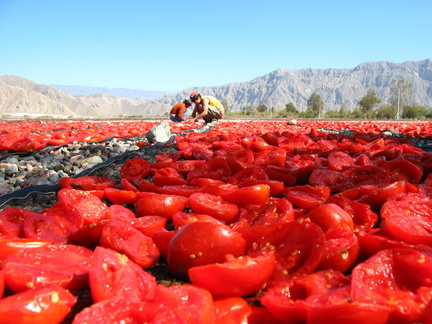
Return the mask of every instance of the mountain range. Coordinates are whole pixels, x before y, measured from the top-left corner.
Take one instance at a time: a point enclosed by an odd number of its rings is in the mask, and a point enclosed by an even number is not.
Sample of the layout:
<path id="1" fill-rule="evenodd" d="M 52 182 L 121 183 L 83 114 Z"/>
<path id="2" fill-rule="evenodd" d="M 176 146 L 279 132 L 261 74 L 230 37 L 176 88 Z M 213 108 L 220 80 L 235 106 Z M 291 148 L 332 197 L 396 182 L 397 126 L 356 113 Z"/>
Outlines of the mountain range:
<path id="1" fill-rule="evenodd" d="M 0 77 L 0 115 L 19 113 L 72 116 L 114 117 L 125 116 L 163 116 L 168 112 L 171 106 L 186 99 L 192 91 L 207 95 L 212 95 L 222 101 L 227 101 L 231 111 L 239 111 L 248 106 L 256 107 L 263 104 L 278 110 L 284 109 L 286 104 L 292 103 L 301 111 L 306 110 L 308 98 L 315 93 L 319 94 L 324 102 L 324 110 L 339 110 L 342 105 L 351 110 L 358 106 L 358 102 L 366 95 L 369 89 L 374 89 L 383 104 L 389 101 L 390 84 L 393 79 L 402 79 L 413 84 L 412 104 L 424 105 L 432 108 L 432 58 L 421 61 L 410 61 L 402 63 L 382 62 L 364 62 L 352 69 L 315 69 L 311 68 L 298 70 L 280 69 L 246 82 L 236 82 L 214 87 L 199 87 L 189 88 L 173 94 L 167 94 L 162 91 L 150 92 L 141 90 L 77 87 L 55 85 L 51 86 L 38 84 L 18 76 L 5 75 Z M 127 98 L 135 95 L 139 97 Z"/>

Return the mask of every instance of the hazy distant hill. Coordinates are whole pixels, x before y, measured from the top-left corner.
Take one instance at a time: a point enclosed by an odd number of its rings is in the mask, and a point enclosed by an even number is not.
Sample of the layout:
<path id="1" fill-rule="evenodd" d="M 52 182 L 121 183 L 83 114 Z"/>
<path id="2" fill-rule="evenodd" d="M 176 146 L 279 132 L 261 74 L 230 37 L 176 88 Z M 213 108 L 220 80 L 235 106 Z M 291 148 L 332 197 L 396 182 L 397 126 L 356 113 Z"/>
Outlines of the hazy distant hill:
<path id="1" fill-rule="evenodd" d="M 418 104 L 432 107 L 432 58 L 421 61 L 414 61 L 402 63 L 380 62 L 363 63 L 352 69 L 303 69 L 297 70 L 279 69 L 270 73 L 247 82 L 232 83 L 216 87 L 204 87 L 190 88 L 173 95 L 166 95 L 155 100 L 171 105 L 186 98 L 193 91 L 213 96 L 228 103 L 233 111 L 241 110 L 246 106 L 258 107 L 262 103 L 277 110 L 284 109 L 286 104 L 291 102 L 301 111 L 306 110 L 308 98 L 314 93 L 319 93 L 325 104 L 325 111 L 332 110 L 338 110 L 345 103 L 348 109 L 354 109 L 370 88 L 375 90 L 382 103 L 388 102 L 391 79 L 403 79 L 413 84 L 412 104 Z M 139 98 L 141 102 L 146 102 L 147 98 Z"/>
<path id="2" fill-rule="evenodd" d="M 83 95 L 71 95 L 47 85 L 41 85 L 17 76 L 0 76 L 0 115 L 15 113 L 36 113 L 71 116 L 113 117 L 134 115 L 143 116 L 162 116 L 167 113 L 172 105 L 187 98 L 191 92 L 212 95 L 221 100 L 228 102 L 231 110 L 238 111 L 247 106 L 257 107 L 261 103 L 280 111 L 285 105 L 292 102 L 300 111 L 306 110 L 308 98 L 314 93 L 319 93 L 325 104 L 324 110 L 339 110 L 342 104 L 346 104 L 348 109 L 354 109 L 370 88 L 374 89 L 383 103 L 388 103 L 390 83 L 394 79 L 402 79 L 413 84 L 412 104 L 417 104 L 432 107 L 432 58 L 421 61 L 412 61 L 403 63 L 377 62 L 362 63 L 353 69 L 304 69 L 296 70 L 280 69 L 247 82 L 237 82 L 215 87 L 199 87 L 186 89 L 175 94 L 166 94 L 157 98 L 142 97 L 135 99 L 127 98 L 125 94 L 120 97 L 102 93 Z"/>
<path id="3" fill-rule="evenodd" d="M 98 94 L 102 93 L 107 94 L 118 97 L 128 98 L 133 99 L 141 97 L 156 98 L 164 95 L 170 93 L 169 91 L 151 91 L 134 89 L 118 88 L 95 87 L 81 86 L 73 86 L 52 84 L 51 86 L 65 93 L 73 95 L 83 95 Z"/>
<path id="4" fill-rule="evenodd" d="M 95 94 L 84 96 L 74 96 L 63 92 L 51 86 L 38 84 L 20 77 L 6 75 L 0 77 L 0 115 L 11 114 L 15 113 L 28 114 L 60 115 L 67 116 L 109 117 L 128 116 L 132 115 L 139 116 L 162 116 L 170 107 L 165 104 L 148 102 L 144 103 L 132 99 L 116 97 L 108 94 Z"/>

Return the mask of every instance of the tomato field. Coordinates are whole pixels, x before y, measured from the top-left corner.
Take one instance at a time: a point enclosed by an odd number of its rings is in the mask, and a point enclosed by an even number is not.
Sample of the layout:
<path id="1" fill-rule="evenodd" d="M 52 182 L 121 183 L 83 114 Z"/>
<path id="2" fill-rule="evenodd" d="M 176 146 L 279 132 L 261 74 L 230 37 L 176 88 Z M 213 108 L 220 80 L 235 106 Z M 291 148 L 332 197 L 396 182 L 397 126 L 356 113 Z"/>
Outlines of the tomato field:
<path id="1" fill-rule="evenodd" d="M 196 123 L 170 124 L 173 139 L 165 143 L 137 142 L 141 155 L 131 155 L 113 166 L 109 176 L 97 174 L 61 178 L 49 207 L 29 206 L 35 202 L 20 200 L 20 207 L 6 202 L 0 208 L 0 323 L 249 323 L 253 324 L 272 323 L 432 323 L 432 153 L 429 149 L 432 132 L 432 123 L 325 121 L 303 120 L 293 125 L 284 120 L 220 121 L 202 133 Z M 0 123 L 0 152 L 32 154 L 51 146 L 96 142 L 111 138 L 143 135 L 158 123 L 157 121 L 39 122 Z M 152 148 L 156 153 L 150 160 L 146 158 Z"/>

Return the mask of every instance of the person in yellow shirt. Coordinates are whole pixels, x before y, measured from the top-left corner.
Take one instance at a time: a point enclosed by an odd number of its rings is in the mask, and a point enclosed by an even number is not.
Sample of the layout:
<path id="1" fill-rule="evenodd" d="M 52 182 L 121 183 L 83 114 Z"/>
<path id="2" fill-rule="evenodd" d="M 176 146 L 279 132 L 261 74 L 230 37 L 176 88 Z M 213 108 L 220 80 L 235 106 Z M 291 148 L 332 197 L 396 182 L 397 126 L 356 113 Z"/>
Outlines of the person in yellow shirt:
<path id="1" fill-rule="evenodd" d="M 222 104 L 215 97 L 211 96 L 201 96 L 201 94 L 194 92 L 190 94 L 190 99 L 195 105 L 194 109 L 192 113 L 192 121 L 195 122 L 202 117 L 206 124 L 223 118 L 224 112 L 224 108 Z"/>

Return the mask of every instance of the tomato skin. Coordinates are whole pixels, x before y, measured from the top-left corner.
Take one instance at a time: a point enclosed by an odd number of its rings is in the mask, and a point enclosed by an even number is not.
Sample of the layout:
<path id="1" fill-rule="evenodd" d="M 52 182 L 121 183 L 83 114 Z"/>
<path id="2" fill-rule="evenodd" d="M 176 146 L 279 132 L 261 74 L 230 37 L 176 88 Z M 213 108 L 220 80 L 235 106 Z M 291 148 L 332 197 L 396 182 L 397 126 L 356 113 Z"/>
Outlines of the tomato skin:
<path id="1" fill-rule="evenodd" d="M 357 259 L 359 252 L 359 241 L 356 235 L 350 230 L 346 228 L 337 228 L 329 230 L 325 234 L 326 239 L 324 255 L 317 269 L 332 269 L 344 273 L 354 265 Z"/>
<path id="2" fill-rule="evenodd" d="M 186 185 L 188 184 L 181 174 L 178 173 L 176 169 L 169 167 L 165 167 L 167 168 L 158 169 L 153 176 L 152 179 L 155 185 L 160 186 L 164 186 L 169 185 L 167 186 L 178 185 Z"/>
<path id="3" fill-rule="evenodd" d="M 1 211 L 0 212 L 0 232 L 7 237 L 16 238 L 20 238 L 24 237 L 23 220 L 29 216 L 34 215 L 38 216 L 39 214 L 33 211 L 22 208 L 14 207 L 8 207 Z"/>
<path id="4" fill-rule="evenodd" d="M 236 323 L 248 323 L 248 316 L 252 313 L 252 309 L 245 299 L 238 297 L 228 297 L 226 298 L 221 298 L 214 300 L 213 304 L 215 311 L 215 324 Z"/>
<path id="5" fill-rule="evenodd" d="M 234 191 L 223 194 L 221 197 L 227 201 L 235 204 L 241 207 L 251 204 L 258 205 L 262 205 L 266 203 L 270 197 L 270 186 L 265 184 L 258 184 L 252 186 L 242 187 Z"/>
<path id="6" fill-rule="evenodd" d="M 115 187 L 116 183 L 115 181 L 107 177 L 84 176 L 83 176 L 76 178 L 72 178 L 69 183 L 70 186 L 75 189 L 84 190 L 102 190 L 106 188 L 111 188 Z"/>
<path id="7" fill-rule="evenodd" d="M 152 239 L 130 225 L 118 220 L 113 220 L 105 225 L 102 231 L 100 241 L 101 246 L 112 249 L 116 251 L 125 253 L 128 257 L 143 268 L 147 268 L 153 266 L 158 261 L 160 254 Z"/>
<path id="8" fill-rule="evenodd" d="M 0 260 L 4 260 L 12 254 L 21 251 L 19 250 L 37 249 L 43 246 L 46 246 L 53 243 L 51 241 L 39 239 L 23 238 L 4 238 L 0 237 Z"/>
<path id="9" fill-rule="evenodd" d="M 214 297 L 240 297 L 254 294 L 264 287 L 273 270 L 275 262 L 275 257 L 273 251 L 268 251 L 250 255 L 242 256 L 237 258 L 227 255 L 227 260 L 223 263 L 214 263 L 190 268 L 188 272 L 190 280 L 193 284 L 206 289 L 211 292 Z"/>
<path id="10" fill-rule="evenodd" d="M 219 220 L 229 223 L 235 220 L 238 216 L 238 207 L 236 204 L 229 202 L 222 198 L 214 195 L 203 193 L 195 193 L 190 196 L 188 200 L 190 205 L 192 209 L 195 213 L 204 214 L 211 216 Z"/>
<path id="11" fill-rule="evenodd" d="M 6 324 L 52 324 L 61 323 L 66 317 L 78 299 L 68 291 L 61 287 L 56 285 L 49 285 L 49 286 L 37 289 L 29 289 L 23 292 L 6 297 L 0 300 L 0 322 Z"/>
<path id="12" fill-rule="evenodd" d="M 136 178 L 143 178 L 147 177 L 150 172 L 150 163 L 146 160 L 139 158 L 134 158 L 127 160 L 123 165 L 120 170 L 120 176 L 130 181 L 131 181 Z"/>
<path id="13" fill-rule="evenodd" d="M 116 298 L 122 298 L 137 302 L 149 300 L 154 298 L 156 286 L 156 279 L 133 262 L 125 255 L 104 247 L 98 246 L 91 257 L 89 271 L 89 281 L 92 298 L 95 303 Z"/>
<path id="14" fill-rule="evenodd" d="M 228 226 L 211 222 L 202 222 L 198 221 L 187 224 L 178 231 L 170 241 L 167 260 L 171 272 L 178 278 L 182 279 L 188 277 L 188 269 L 194 266 L 198 266 L 212 263 L 225 262 L 225 254 L 232 254 L 235 258 L 243 255 L 245 251 L 245 241 L 240 234 L 230 229 Z"/>
<path id="15" fill-rule="evenodd" d="M 153 194 L 139 199 L 135 204 L 135 209 L 138 217 L 152 215 L 162 216 L 168 220 L 171 219 L 172 215 L 177 212 L 182 210 L 186 207 L 188 203 L 188 199 L 186 197 L 169 195 L 161 194 Z"/>
<path id="16" fill-rule="evenodd" d="M 298 208 L 302 208 L 306 210 L 311 210 L 316 208 L 321 205 L 329 198 L 330 194 L 330 188 L 323 186 L 316 186 L 305 185 L 299 186 L 289 187 L 285 189 L 285 193 L 286 197 L 292 204 Z"/>
<path id="17" fill-rule="evenodd" d="M 20 292 L 32 288 L 41 288 L 51 284 L 57 284 L 73 292 L 85 287 L 88 283 L 88 269 L 89 259 L 93 252 L 85 247 L 66 244 L 50 244 L 52 245 L 42 246 L 38 248 L 26 250 L 22 250 L 9 256 L 3 263 L 3 270 L 5 277 L 5 284 L 14 292 Z"/>
<path id="18" fill-rule="evenodd" d="M 115 204 L 123 205 L 124 204 L 133 204 L 138 200 L 136 192 L 114 188 L 107 188 L 103 190 L 106 198 Z"/>
<path id="19" fill-rule="evenodd" d="M 331 229 L 342 228 L 346 228 L 352 231 L 354 227 L 352 217 L 347 212 L 337 205 L 332 203 L 326 203 L 322 205 L 307 213 L 306 216 L 308 218 L 314 223 L 321 227 L 325 233 L 326 232 Z"/>

